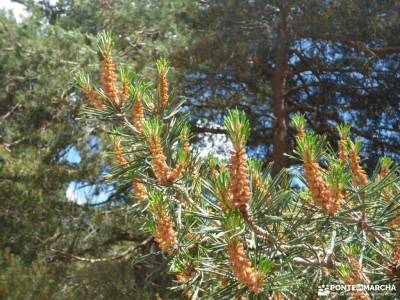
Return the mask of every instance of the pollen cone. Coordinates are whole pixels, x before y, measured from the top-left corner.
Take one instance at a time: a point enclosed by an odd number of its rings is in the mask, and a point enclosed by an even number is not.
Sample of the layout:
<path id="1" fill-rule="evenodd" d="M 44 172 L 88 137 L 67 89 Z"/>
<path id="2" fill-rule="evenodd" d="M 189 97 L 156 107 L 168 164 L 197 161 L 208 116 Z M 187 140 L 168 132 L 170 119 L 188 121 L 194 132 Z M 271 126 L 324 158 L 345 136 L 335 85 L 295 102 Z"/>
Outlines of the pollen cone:
<path id="1" fill-rule="evenodd" d="M 242 243 L 236 239 L 234 239 L 228 243 L 227 248 L 227 252 L 230 263 L 234 274 L 240 282 L 244 284 L 252 291 L 256 293 L 260 293 L 262 289 L 262 285 L 264 284 L 264 279 L 261 273 L 251 266 L 251 263 L 246 254 Z"/>

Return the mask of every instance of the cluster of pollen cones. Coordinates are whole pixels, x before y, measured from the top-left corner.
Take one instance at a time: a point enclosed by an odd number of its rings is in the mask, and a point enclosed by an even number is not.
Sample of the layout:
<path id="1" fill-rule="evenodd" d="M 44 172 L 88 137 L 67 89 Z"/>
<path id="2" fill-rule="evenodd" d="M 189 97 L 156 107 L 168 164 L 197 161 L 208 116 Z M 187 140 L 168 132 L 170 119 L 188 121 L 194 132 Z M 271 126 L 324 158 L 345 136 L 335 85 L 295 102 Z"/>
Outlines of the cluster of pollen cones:
<path id="1" fill-rule="evenodd" d="M 230 182 L 229 196 L 223 193 L 220 196 L 224 198 L 230 208 L 238 208 L 247 210 L 247 206 L 252 196 L 250 189 L 249 174 L 246 158 L 245 146 L 238 146 L 231 153 L 229 166 Z M 244 244 L 235 238 L 228 242 L 227 249 L 228 258 L 230 262 L 233 272 L 240 282 L 246 285 L 253 292 L 258 293 L 262 290 L 262 286 L 264 282 L 264 278 L 262 274 L 253 267 L 252 267 L 244 249 Z"/>
<path id="2" fill-rule="evenodd" d="M 229 200 L 228 205 L 232 208 L 237 208 L 247 204 L 251 198 L 252 195 L 250 190 L 249 181 L 249 173 L 246 160 L 246 155 L 244 146 L 232 151 L 230 158 L 229 170 L 231 181 L 230 190 L 231 196 Z"/>
<path id="3" fill-rule="evenodd" d="M 350 285 L 365 284 L 369 284 L 370 282 L 369 278 L 368 278 L 364 272 L 363 273 L 362 267 L 357 259 L 350 255 L 347 257 L 347 261 L 352 270 L 351 274 L 345 278 L 344 279 L 346 284 Z M 351 295 L 355 298 L 353 299 L 362 300 L 369 300 L 371 299 L 367 293 L 363 291 L 352 291 Z"/>
<path id="4" fill-rule="evenodd" d="M 151 158 L 152 164 L 157 180 L 161 184 L 165 184 L 170 183 L 175 181 L 181 177 L 184 168 L 183 164 L 179 163 L 176 166 L 172 171 L 166 163 L 166 158 L 163 151 L 163 148 L 159 139 L 160 138 L 154 138 L 149 141 L 149 149 L 152 157 Z"/>
<path id="5" fill-rule="evenodd" d="M 122 83 L 120 91 L 120 97 L 122 101 L 126 101 L 129 97 L 129 81 L 127 80 L 123 80 Z"/>
<path id="6" fill-rule="evenodd" d="M 391 272 L 391 275 L 396 276 L 400 276 L 400 242 L 398 242 L 396 246 L 396 251 L 393 257 L 390 265 L 389 268 Z"/>
<path id="7" fill-rule="evenodd" d="M 136 129 L 140 132 L 142 132 L 144 124 L 145 119 L 144 114 L 144 108 L 142 102 L 139 100 L 141 99 L 138 99 L 134 101 L 132 108 L 132 114 L 133 124 Z"/>
<path id="8" fill-rule="evenodd" d="M 367 176 L 365 171 L 360 165 L 360 158 L 356 151 L 354 149 L 350 151 L 349 156 L 351 164 L 350 165 L 350 170 L 352 177 L 352 181 L 354 186 L 365 186 L 368 182 Z"/>
<path id="9" fill-rule="evenodd" d="M 161 72 L 159 76 L 159 81 L 160 87 L 159 85 L 160 91 L 160 103 L 161 107 L 165 106 L 167 103 L 169 99 L 168 83 L 167 76 L 166 72 Z"/>
<path id="10" fill-rule="evenodd" d="M 304 172 L 314 203 L 323 209 L 325 213 L 332 215 L 339 211 L 341 207 L 341 203 L 345 195 L 345 191 L 328 185 L 323 178 L 322 171 L 318 163 L 314 161 L 304 162 Z M 365 171 L 360 164 L 360 158 L 355 149 L 352 149 L 348 154 L 345 149 L 343 140 L 339 140 L 339 157 L 343 166 L 349 159 L 350 163 L 350 170 L 352 181 L 354 186 L 364 186 L 369 182 Z"/>
<path id="11" fill-rule="evenodd" d="M 97 91 L 89 85 L 88 85 L 84 87 L 84 92 L 86 97 L 89 101 L 92 106 L 98 109 L 100 109 L 104 108 L 104 104 L 102 100 L 101 96 L 98 91 Z"/>
<path id="12" fill-rule="evenodd" d="M 233 272 L 240 282 L 246 285 L 252 292 L 258 293 L 261 291 L 264 279 L 261 273 L 251 266 L 251 263 L 247 256 L 245 252 L 243 243 L 236 239 L 232 239 L 228 244 L 227 249 L 228 256 Z"/>
<path id="13" fill-rule="evenodd" d="M 315 162 L 308 162 L 304 164 L 304 172 L 314 203 L 321 208 L 328 214 L 332 215 L 340 210 L 340 204 L 343 198 L 343 194 L 342 191 L 334 189 L 333 187 L 329 187 L 325 182 L 319 164 Z"/>
<path id="14" fill-rule="evenodd" d="M 172 251 L 177 239 L 177 233 L 175 232 L 173 223 L 169 215 L 162 211 L 157 214 L 155 222 L 156 223 L 156 227 L 154 235 L 154 239 L 158 244 L 161 249 L 170 252 Z"/>
<path id="15" fill-rule="evenodd" d="M 145 199 L 147 194 L 146 191 L 145 186 L 143 184 L 136 180 L 132 180 L 132 186 L 134 190 L 136 199 L 139 200 L 143 200 Z"/>
<path id="16" fill-rule="evenodd" d="M 113 150 L 115 155 L 115 159 L 121 166 L 126 167 L 128 166 L 128 162 L 123 156 L 123 148 L 119 139 L 113 141 Z M 133 181 L 132 179 L 132 186 L 134 190 L 136 199 L 139 200 L 143 200 L 146 196 L 146 190 L 143 184 L 138 181 L 134 179 Z"/>
<path id="17" fill-rule="evenodd" d="M 128 161 L 123 157 L 123 149 L 120 140 L 114 140 L 113 143 L 113 151 L 115 155 L 115 159 L 119 164 L 123 166 L 127 166 L 128 165 Z"/>
<path id="18" fill-rule="evenodd" d="M 113 63 L 112 56 L 108 54 L 105 54 L 103 58 L 103 70 L 102 83 L 105 94 L 118 108 L 120 105 L 120 100 L 118 96 L 118 93 L 116 75 L 115 64 Z"/>

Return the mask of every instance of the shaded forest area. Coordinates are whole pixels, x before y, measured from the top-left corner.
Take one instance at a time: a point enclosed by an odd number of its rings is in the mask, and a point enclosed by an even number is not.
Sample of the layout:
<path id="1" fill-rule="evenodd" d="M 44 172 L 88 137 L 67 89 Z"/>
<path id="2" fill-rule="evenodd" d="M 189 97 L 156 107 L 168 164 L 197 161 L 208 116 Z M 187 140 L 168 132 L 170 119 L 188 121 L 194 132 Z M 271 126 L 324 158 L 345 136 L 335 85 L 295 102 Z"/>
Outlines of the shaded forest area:
<path id="1" fill-rule="evenodd" d="M 351 125 L 350 135 L 360 137 L 363 144 L 361 155 L 363 168 L 371 174 L 382 155 L 400 161 L 400 1 L 339 0 L 335 1 L 253 1 L 221 0 L 209 1 L 173 0 L 169 1 L 87 0 L 43 1 L 15 0 L 26 7 L 29 16 L 17 21 L 7 10 L 0 11 L 0 91 L 0 286 L 0 293 L 11 299 L 152 299 L 159 296 L 165 299 L 179 299 L 181 293 L 166 288 L 166 283 L 175 279 L 168 273 L 167 260 L 160 253 L 148 259 L 144 258 L 158 247 L 138 228 L 143 225 L 128 212 L 133 198 L 127 185 L 110 186 L 105 179 L 111 172 L 113 150 L 107 133 L 112 129 L 94 125 L 82 126 L 81 110 L 86 101 L 74 82 L 74 76 L 80 69 L 95 75 L 93 81 L 100 81 L 99 68 L 102 54 L 96 47 L 96 35 L 103 30 L 111 31 L 115 37 L 114 51 L 116 63 L 131 70 L 147 79 L 153 79 L 156 70 L 155 61 L 161 57 L 167 58 L 171 65 L 170 83 L 171 97 L 187 101 L 181 110 L 188 115 L 194 143 L 206 152 L 212 147 L 225 148 L 228 138 L 223 119 L 228 109 L 238 108 L 246 113 L 251 129 L 248 141 L 247 155 L 267 163 L 273 162 L 272 175 L 287 167 L 296 167 L 299 163 L 287 155 L 294 150 L 296 132 L 290 125 L 290 117 L 298 113 L 304 113 L 306 127 L 324 136 L 335 148 L 339 139 L 335 126 L 344 123 Z M 88 198 L 101 197 L 101 202 L 77 203 L 68 192 L 72 183 L 89 193 Z M 133 256 L 128 262 L 115 258 L 105 264 L 79 260 L 84 257 L 111 257 L 130 248 Z"/>

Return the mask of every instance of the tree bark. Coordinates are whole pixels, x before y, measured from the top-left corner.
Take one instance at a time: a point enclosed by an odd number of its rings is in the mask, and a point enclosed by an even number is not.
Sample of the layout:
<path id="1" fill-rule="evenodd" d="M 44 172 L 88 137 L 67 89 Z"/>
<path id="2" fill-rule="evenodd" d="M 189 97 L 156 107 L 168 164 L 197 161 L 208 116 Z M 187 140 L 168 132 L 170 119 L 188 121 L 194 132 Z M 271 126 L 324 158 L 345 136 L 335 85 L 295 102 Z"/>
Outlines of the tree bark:
<path id="1" fill-rule="evenodd" d="M 289 46 L 288 27 L 288 7 L 282 7 L 280 11 L 280 18 L 277 29 L 278 38 L 277 41 L 278 42 L 275 59 L 275 68 L 272 77 L 272 96 L 274 120 L 273 139 L 273 151 L 272 155 L 273 163 L 273 174 L 275 174 L 283 168 L 288 166 L 289 161 L 285 154 L 288 150 L 289 134 L 289 116 L 287 108 L 286 93 L 286 87 L 288 67 Z"/>

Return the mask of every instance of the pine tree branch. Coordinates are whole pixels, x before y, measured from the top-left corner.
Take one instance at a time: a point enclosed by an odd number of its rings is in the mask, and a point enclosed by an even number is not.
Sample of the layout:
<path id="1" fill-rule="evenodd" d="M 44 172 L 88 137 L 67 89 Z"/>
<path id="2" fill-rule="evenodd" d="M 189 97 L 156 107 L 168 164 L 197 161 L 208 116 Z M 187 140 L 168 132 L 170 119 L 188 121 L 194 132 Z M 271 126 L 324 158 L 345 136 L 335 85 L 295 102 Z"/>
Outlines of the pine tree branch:
<path id="1" fill-rule="evenodd" d="M 100 244 L 98 245 L 94 245 L 91 247 L 81 250 L 77 253 L 77 256 L 81 256 L 85 254 L 90 252 L 96 248 L 96 249 L 106 247 L 112 245 L 117 242 L 124 241 L 140 242 L 141 241 L 136 238 L 131 237 L 127 232 L 123 232 L 119 234 L 118 235 L 104 241 Z"/>
<path id="2" fill-rule="evenodd" d="M 294 257 L 292 261 L 292 263 L 296 265 L 311 266 L 325 267 L 330 268 L 334 268 L 340 264 L 337 263 L 329 260 L 325 257 L 323 260 L 315 259 L 308 258 Z"/>
<path id="3" fill-rule="evenodd" d="M 132 131 L 134 133 L 137 135 L 141 135 L 141 132 L 132 124 L 130 122 L 125 115 L 126 114 L 121 113 L 117 113 L 119 114 L 116 114 L 119 118 L 123 120 L 125 123 Z"/>
<path id="4" fill-rule="evenodd" d="M 221 134 L 225 134 L 227 133 L 225 129 L 219 128 L 218 128 L 200 127 L 195 125 L 190 127 L 193 133 L 206 133 Z"/>
<path id="5" fill-rule="evenodd" d="M 270 233 L 262 228 L 255 224 L 252 217 L 250 213 L 248 204 L 247 204 L 245 205 L 240 206 L 240 212 L 242 217 L 245 222 L 249 227 L 256 235 L 262 239 L 267 241 L 269 245 L 273 244 L 279 247 L 277 248 L 281 250 L 283 250 L 279 248 L 280 246 L 278 242 L 274 236 Z"/>
<path id="6" fill-rule="evenodd" d="M 384 47 L 370 47 L 365 43 L 361 41 L 355 40 L 350 37 L 343 34 L 337 32 L 333 33 L 329 32 L 321 35 L 312 37 L 307 37 L 316 40 L 324 40 L 334 42 L 340 42 L 350 47 L 366 53 L 372 56 L 377 57 L 381 57 L 385 55 L 392 54 L 396 54 L 400 53 L 400 45 L 392 45 Z"/>
<path id="7" fill-rule="evenodd" d="M 102 258 L 88 258 L 66 253 L 59 250 L 53 249 L 51 249 L 52 251 L 60 254 L 60 255 L 68 257 L 76 260 L 79 261 L 90 263 L 97 263 L 108 262 L 118 260 L 123 258 L 135 251 L 137 248 L 142 247 L 149 243 L 149 242 L 153 240 L 153 236 L 149 236 L 149 237 L 139 244 L 130 247 L 126 250 L 116 255 L 108 257 Z"/>
<path id="8" fill-rule="evenodd" d="M 5 120 L 12 115 L 12 113 L 18 109 L 18 108 L 22 106 L 19 102 L 13 106 L 7 113 L 2 116 L 1 117 L 0 122 L 1 120 L 0 124 Z"/>
<path id="9" fill-rule="evenodd" d="M 289 112 L 307 112 L 314 113 L 318 115 L 328 119 L 334 121 L 338 124 L 342 124 L 345 123 L 341 118 L 337 112 L 330 112 L 326 110 L 321 110 L 317 107 L 311 107 L 297 102 L 292 99 L 290 103 Z M 399 148 L 397 145 L 390 144 L 386 143 L 381 140 L 376 138 L 370 133 L 365 132 L 351 126 L 351 132 L 357 136 L 363 137 L 383 147 L 396 153 L 400 153 Z M 318 132 L 317 128 L 314 126 L 315 131 Z"/>
<path id="10" fill-rule="evenodd" d="M 367 223 L 368 222 L 363 221 L 361 217 L 357 217 L 351 218 L 346 217 L 334 216 L 334 219 L 347 224 L 351 224 L 358 225 L 359 229 L 365 229 L 369 232 L 376 236 L 379 240 L 383 241 L 392 246 L 394 246 L 394 244 L 384 236 L 377 230 Z"/>

